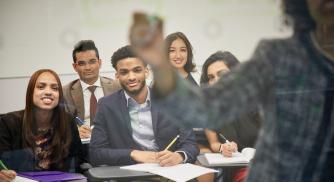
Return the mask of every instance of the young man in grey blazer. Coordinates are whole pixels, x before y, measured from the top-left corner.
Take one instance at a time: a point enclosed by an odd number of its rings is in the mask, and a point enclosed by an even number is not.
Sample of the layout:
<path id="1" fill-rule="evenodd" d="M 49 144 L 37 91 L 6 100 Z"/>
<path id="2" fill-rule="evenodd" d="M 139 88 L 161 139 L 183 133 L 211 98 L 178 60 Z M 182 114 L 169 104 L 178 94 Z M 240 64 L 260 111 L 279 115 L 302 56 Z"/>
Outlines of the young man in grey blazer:
<path id="1" fill-rule="evenodd" d="M 97 48 L 92 40 L 81 40 L 76 44 L 72 53 L 73 61 L 72 65 L 75 71 L 77 72 L 80 79 L 76 79 L 63 87 L 64 97 L 66 101 L 68 111 L 74 115 L 79 117 L 84 123 L 79 128 L 80 138 L 89 138 L 91 134 L 91 129 L 90 125 L 93 125 L 93 121 L 95 116 L 96 108 L 96 104 L 99 99 L 104 96 L 112 93 L 120 88 L 118 82 L 112 79 L 100 76 L 99 71 L 102 63 L 99 57 L 99 53 Z"/>
<path id="2" fill-rule="evenodd" d="M 158 163 L 162 166 L 171 166 L 185 162 L 194 163 L 199 152 L 192 130 L 186 130 L 180 127 L 158 109 L 155 104 L 151 102 L 151 97 L 152 93 L 146 83 L 146 79 L 149 73 L 148 66 L 133 53 L 130 46 L 126 46 L 117 50 L 112 57 L 112 64 L 116 71 L 116 77 L 119 81 L 122 89 L 114 93 L 99 100 L 95 123 L 90 144 L 90 163 L 94 165 L 126 165 L 138 163 Z M 168 146 L 178 134 L 179 136 L 174 144 Z"/>

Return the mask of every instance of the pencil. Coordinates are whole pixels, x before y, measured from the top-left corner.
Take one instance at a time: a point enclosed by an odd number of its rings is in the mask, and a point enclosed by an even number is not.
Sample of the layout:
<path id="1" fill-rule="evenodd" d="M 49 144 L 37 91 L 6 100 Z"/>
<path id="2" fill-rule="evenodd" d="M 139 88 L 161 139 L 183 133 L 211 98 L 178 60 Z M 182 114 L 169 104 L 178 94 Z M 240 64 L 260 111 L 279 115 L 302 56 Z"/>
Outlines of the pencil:
<path id="1" fill-rule="evenodd" d="M 179 135 L 177 135 L 169 144 L 165 149 L 166 150 L 168 150 L 176 141 L 179 137 Z"/>
<path id="2" fill-rule="evenodd" d="M 8 170 L 8 169 L 0 159 L 0 167 L 3 169 Z"/>

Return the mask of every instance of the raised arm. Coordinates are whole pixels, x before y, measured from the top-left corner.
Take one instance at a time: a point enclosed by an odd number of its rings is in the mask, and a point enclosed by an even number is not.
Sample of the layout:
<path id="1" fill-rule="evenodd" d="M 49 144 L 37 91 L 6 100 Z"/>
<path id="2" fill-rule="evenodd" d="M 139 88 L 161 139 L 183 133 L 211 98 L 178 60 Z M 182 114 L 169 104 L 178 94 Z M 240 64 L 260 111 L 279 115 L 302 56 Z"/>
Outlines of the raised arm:
<path id="1" fill-rule="evenodd" d="M 150 24 L 151 20 L 145 22 L 145 18 L 139 18 L 135 16 L 133 26 L 132 24 L 130 35 L 132 45 L 140 57 L 152 66 L 154 77 L 154 98 L 174 120 L 179 121 L 188 128 L 196 127 L 221 128 L 224 122 L 221 121 L 233 121 L 238 115 L 242 115 L 251 107 L 257 107 L 258 103 L 263 104 L 267 101 L 269 96 L 272 92 L 273 74 L 270 63 L 267 59 L 265 51 L 269 49 L 264 46 L 259 46 L 252 60 L 243 64 L 225 76 L 213 87 L 201 90 L 192 86 L 186 82 L 175 73 L 166 58 L 163 49 L 163 36 L 162 27 L 155 28 L 151 29 L 152 26 L 148 26 L 149 31 L 143 33 L 152 33 L 151 39 L 144 44 L 140 41 L 143 34 L 136 34 L 136 28 Z M 154 33 L 151 31 L 157 31 Z"/>

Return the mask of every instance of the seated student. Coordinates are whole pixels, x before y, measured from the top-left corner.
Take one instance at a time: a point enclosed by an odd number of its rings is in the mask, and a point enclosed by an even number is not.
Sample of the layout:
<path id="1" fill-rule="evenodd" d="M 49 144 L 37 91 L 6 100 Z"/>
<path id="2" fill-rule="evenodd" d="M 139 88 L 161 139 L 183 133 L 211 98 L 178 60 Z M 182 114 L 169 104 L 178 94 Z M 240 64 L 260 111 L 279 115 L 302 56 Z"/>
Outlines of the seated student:
<path id="1" fill-rule="evenodd" d="M 198 87 L 198 85 L 191 73 L 196 71 L 196 66 L 193 62 L 193 49 L 191 44 L 189 40 L 184 33 L 180 32 L 175 32 L 170 34 L 166 37 L 164 41 L 165 47 L 165 51 L 166 55 L 172 66 L 180 75 L 192 85 Z M 209 145 L 203 130 L 203 128 L 194 128 L 195 138 L 196 136 L 196 141 L 200 150 L 200 153 L 204 153 L 210 150 L 205 146 Z"/>
<path id="2" fill-rule="evenodd" d="M 90 146 L 90 162 L 94 165 L 126 165 L 138 163 L 158 163 L 162 166 L 172 166 L 183 162 L 194 163 L 199 152 L 192 131 L 188 131 L 177 126 L 158 110 L 151 101 L 150 95 L 152 94 L 146 84 L 146 78 L 149 73 L 147 65 L 134 54 L 130 46 L 126 46 L 117 50 L 113 55 L 111 59 L 112 64 L 116 71 L 116 77 L 120 82 L 122 89 L 109 96 L 104 97 L 99 100 L 97 112 L 95 120 L 95 126 L 92 132 L 92 136 Z M 168 150 L 164 150 L 168 145 L 177 135 L 181 135 L 173 146 Z"/>
<path id="3" fill-rule="evenodd" d="M 85 123 L 79 127 L 78 125 L 80 138 L 90 138 L 91 134 L 91 128 L 90 126 L 94 125 L 94 117 L 95 117 L 97 101 L 103 96 L 108 95 L 112 93 L 120 88 L 118 82 L 114 80 L 100 75 L 100 69 L 102 65 L 102 61 L 100 58 L 98 49 L 95 45 L 94 41 L 90 40 L 80 40 L 74 47 L 72 54 L 73 61 L 72 65 L 74 69 L 78 74 L 79 78 L 72 81 L 63 87 L 64 98 L 67 103 L 68 111 L 74 115 L 79 117 Z"/>
<path id="4" fill-rule="evenodd" d="M 35 72 L 31 77 L 27 88 L 26 99 L 26 105 L 24 110 L 7 113 L 1 116 L 0 127 L 0 158 L 10 170 L 0 170 L 0 181 L 12 181 L 15 177 L 15 171 L 38 171 L 49 170 L 72 171 L 78 168 L 79 164 L 84 161 L 85 154 L 81 152 L 82 147 L 78 131 L 76 124 L 71 116 L 65 112 L 62 88 L 60 80 L 58 76 L 54 71 L 47 69 L 42 69 Z"/>
<path id="5" fill-rule="evenodd" d="M 212 152 L 218 152 L 222 153 L 225 157 L 231 157 L 233 152 L 236 152 L 237 150 L 241 150 L 246 147 L 254 147 L 261 124 L 261 120 L 257 111 L 252 111 L 247 114 L 236 122 L 226 124 L 221 130 L 221 133 L 231 142 L 226 142 L 219 138 L 217 133 L 214 131 L 206 129 L 205 132 L 209 142 Z M 212 85 L 216 83 L 223 74 L 229 72 L 228 71 L 240 63 L 235 56 L 229 52 L 217 51 L 208 58 L 203 65 L 201 78 L 200 80 L 201 86 L 208 85 L 206 84 Z M 224 178 L 224 181 L 231 181 L 236 182 L 243 181 L 246 175 L 246 168 L 242 168 L 237 170 L 224 170 L 223 174 Z"/>

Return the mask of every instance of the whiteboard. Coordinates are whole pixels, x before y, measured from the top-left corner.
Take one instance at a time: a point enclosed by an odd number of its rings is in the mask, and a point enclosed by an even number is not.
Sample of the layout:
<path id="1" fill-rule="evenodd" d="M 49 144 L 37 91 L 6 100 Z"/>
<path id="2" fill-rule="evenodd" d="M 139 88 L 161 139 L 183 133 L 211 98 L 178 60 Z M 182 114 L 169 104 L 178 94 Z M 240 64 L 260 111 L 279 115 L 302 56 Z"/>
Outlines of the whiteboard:
<path id="1" fill-rule="evenodd" d="M 250 57 L 256 44 L 260 39 L 268 37 L 283 37 L 289 35 L 290 31 L 282 26 L 282 20 L 278 2 L 274 0 L 81 0 L 0 0 L 0 58 L 1 62 L 0 73 L 0 79 L 20 77 L 29 77 L 35 70 L 43 68 L 51 68 L 61 75 L 75 73 L 71 65 L 72 61 L 71 55 L 74 44 L 82 39 L 91 39 L 95 41 L 103 61 L 102 71 L 108 72 L 113 70 L 110 63 L 110 57 L 115 50 L 128 43 L 128 29 L 131 22 L 131 16 L 134 11 L 140 10 L 158 14 L 165 19 L 165 34 L 177 31 L 183 31 L 188 37 L 194 48 L 194 60 L 199 68 L 208 56 L 218 50 L 228 50 L 235 54 L 240 60 L 245 60 Z"/>

